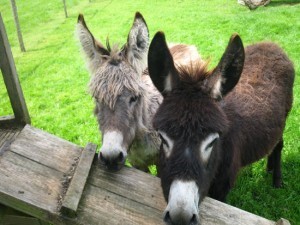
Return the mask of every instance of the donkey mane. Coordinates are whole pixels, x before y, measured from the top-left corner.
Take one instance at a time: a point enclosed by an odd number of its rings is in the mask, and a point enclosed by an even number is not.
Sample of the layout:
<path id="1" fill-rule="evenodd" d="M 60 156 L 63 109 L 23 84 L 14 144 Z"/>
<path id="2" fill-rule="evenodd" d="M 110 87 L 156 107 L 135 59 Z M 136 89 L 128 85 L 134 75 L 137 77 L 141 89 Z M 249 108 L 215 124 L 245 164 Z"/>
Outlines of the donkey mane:
<path id="1" fill-rule="evenodd" d="M 77 34 L 82 45 L 82 49 L 87 57 L 88 67 L 92 75 L 89 84 L 89 92 L 97 100 L 106 104 L 112 109 L 114 109 L 117 99 L 124 89 L 125 88 L 129 90 L 134 96 L 141 96 L 144 92 L 143 82 L 141 82 L 141 75 L 145 69 L 146 65 L 140 65 L 129 57 L 126 58 L 125 55 L 128 51 L 128 43 L 124 45 L 120 48 L 118 44 L 113 44 L 111 48 L 109 37 L 106 38 L 106 48 L 92 35 L 91 35 L 89 30 L 82 15 L 80 14 L 78 19 L 77 30 Z M 124 64 L 127 59 L 135 66 L 130 68 Z M 100 63 L 108 65 L 99 67 Z"/>
<path id="2" fill-rule="evenodd" d="M 126 88 L 135 95 L 138 96 L 142 95 L 144 92 L 144 88 L 140 80 L 141 78 L 134 73 L 132 73 L 131 69 L 127 67 L 121 63 L 117 66 L 113 65 L 109 65 L 105 67 L 100 68 L 97 72 L 91 79 L 89 85 L 89 89 L 92 96 L 99 101 L 103 101 L 113 110 L 119 94 L 120 96 L 125 87 Z"/>
<path id="3" fill-rule="evenodd" d="M 199 61 L 195 61 L 190 63 L 191 64 L 183 65 L 176 65 L 179 77 L 180 77 L 181 81 L 187 83 L 191 84 L 203 81 L 204 80 L 213 73 L 211 72 L 213 71 L 208 70 L 208 62 L 200 60 Z"/>

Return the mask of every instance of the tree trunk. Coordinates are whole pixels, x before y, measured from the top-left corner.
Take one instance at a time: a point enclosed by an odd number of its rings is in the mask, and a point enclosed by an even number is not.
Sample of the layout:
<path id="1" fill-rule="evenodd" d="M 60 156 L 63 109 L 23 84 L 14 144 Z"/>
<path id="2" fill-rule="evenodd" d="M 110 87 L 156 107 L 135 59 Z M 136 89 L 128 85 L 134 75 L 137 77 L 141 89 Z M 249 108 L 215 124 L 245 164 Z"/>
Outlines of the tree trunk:
<path id="1" fill-rule="evenodd" d="M 26 51 L 25 48 L 22 35 L 19 21 L 18 17 L 17 8 L 15 0 L 11 0 L 11 4 L 14 17 L 14 19 L 17 31 L 18 38 L 21 51 L 24 52 Z"/>
<path id="2" fill-rule="evenodd" d="M 64 0 L 63 1 L 64 7 L 65 17 L 68 18 L 67 7 L 66 5 L 66 1 Z"/>

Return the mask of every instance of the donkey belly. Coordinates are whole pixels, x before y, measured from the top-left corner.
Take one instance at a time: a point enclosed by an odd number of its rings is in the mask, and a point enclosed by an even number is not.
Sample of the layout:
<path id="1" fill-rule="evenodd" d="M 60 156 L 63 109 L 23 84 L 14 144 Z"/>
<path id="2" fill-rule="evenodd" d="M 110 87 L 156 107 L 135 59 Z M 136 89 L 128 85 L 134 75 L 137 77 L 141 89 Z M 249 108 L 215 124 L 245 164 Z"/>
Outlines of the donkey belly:
<path id="1" fill-rule="evenodd" d="M 224 98 L 225 106 L 225 110 L 232 124 L 229 134 L 234 141 L 233 145 L 238 148 L 242 166 L 244 166 L 258 160 L 271 152 L 277 143 L 281 141 L 287 115 L 291 108 L 292 102 L 292 90 L 294 79 L 294 71 L 292 63 L 277 45 L 270 43 L 263 43 L 251 46 L 246 49 L 246 56 L 244 69 L 238 84 L 232 92 Z"/>
<path id="2" fill-rule="evenodd" d="M 257 161 L 265 156 L 270 154 L 278 143 L 282 138 L 283 128 L 279 127 L 278 128 L 274 128 L 267 130 L 257 131 L 256 129 L 256 134 L 252 133 L 252 137 L 248 134 L 242 135 L 241 140 L 246 138 L 245 142 L 243 144 L 240 148 L 241 166 L 243 167 Z"/>

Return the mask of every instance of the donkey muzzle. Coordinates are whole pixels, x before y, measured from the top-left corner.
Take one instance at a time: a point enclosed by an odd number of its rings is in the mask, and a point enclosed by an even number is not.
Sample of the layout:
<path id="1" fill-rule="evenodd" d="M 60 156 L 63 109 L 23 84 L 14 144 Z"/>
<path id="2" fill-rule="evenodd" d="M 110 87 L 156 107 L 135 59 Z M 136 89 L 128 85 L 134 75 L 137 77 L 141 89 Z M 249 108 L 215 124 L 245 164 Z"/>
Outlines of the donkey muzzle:
<path id="1" fill-rule="evenodd" d="M 98 159 L 101 165 L 104 165 L 108 170 L 117 171 L 121 169 L 124 166 L 127 154 L 122 151 L 109 151 L 110 154 L 108 154 L 104 151 L 100 151 L 99 156 L 98 154 Z"/>

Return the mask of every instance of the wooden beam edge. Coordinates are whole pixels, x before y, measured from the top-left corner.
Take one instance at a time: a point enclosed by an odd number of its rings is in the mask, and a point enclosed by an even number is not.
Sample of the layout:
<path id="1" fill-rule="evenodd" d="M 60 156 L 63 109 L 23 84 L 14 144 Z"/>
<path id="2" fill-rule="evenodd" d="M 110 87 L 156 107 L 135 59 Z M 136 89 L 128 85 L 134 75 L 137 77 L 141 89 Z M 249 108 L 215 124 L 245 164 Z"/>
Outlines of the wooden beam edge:
<path id="1" fill-rule="evenodd" d="M 3 78 L 14 114 L 19 124 L 23 125 L 32 123 L 31 121 L 28 110 L 23 93 L 20 83 L 15 64 L 11 49 L 9 43 L 4 23 L 0 12 L 0 59 L 1 57 L 0 64 L 0 68 L 2 72 Z"/>
<path id="2" fill-rule="evenodd" d="M 69 217 L 72 218 L 76 217 L 76 214 L 79 202 L 81 198 L 91 167 L 95 154 L 97 147 L 97 145 L 90 143 L 88 143 L 86 147 L 83 150 L 77 166 L 75 170 L 74 174 L 67 191 L 62 203 L 62 206 L 60 212 L 64 215 Z"/>

